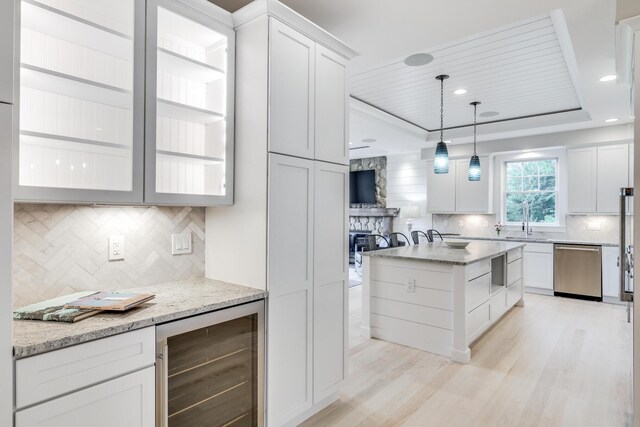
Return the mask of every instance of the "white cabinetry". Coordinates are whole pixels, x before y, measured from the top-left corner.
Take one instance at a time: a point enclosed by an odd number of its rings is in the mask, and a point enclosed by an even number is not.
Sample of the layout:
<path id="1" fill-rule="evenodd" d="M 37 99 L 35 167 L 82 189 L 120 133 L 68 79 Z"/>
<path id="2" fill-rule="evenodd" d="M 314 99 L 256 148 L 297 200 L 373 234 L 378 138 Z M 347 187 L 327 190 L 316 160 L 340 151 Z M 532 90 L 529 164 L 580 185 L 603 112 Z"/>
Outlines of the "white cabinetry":
<path id="1" fill-rule="evenodd" d="M 627 143 L 622 145 L 617 145 L 598 147 L 597 182 L 597 213 L 619 213 L 619 200 L 620 188 L 629 186 L 629 147 Z"/>
<path id="2" fill-rule="evenodd" d="M 281 425 L 312 406 L 313 356 L 313 233 L 314 161 L 305 159 L 269 154 L 268 231 L 269 235 L 268 287 L 269 293 L 267 329 L 268 333 L 267 398 L 269 408 L 267 412 L 270 425 Z"/>
<path id="3" fill-rule="evenodd" d="M 124 426 L 155 426 L 155 327 L 150 327 L 22 359 L 16 360 L 16 382 L 15 391 L 17 411 L 15 415 L 16 427 L 39 425 L 51 427 L 60 427 L 78 424 L 82 420 L 90 419 L 93 426 L 112 426 L 114 421 L 113 408 L 118 408 L 119 423 Z"/>
<path id="4" fill-rule="evenodd" d="M 16 199 L 20 201 L 57 202 L 198 205 L 231 204 L 233 192 L 234 33 L 231 27 L 231 15 L 214 5 L 200 0 L 124 0 L 116 2 L 51 2 L 25 0 L 20 3 L 20 127 L 16 145 Z"/>
<path id="5" fill-rule="evenodd" d="M 333 164 L 322 162 L 315 162 L 314 233 L 314 321 L 313 345 L 314 351 L 314 405 L 318 403 L 340 389 L 347 377 L 348 321 L 348 250 L 345 238 L 348 234 L 348 190 L 349 170 L 347 166 Z"/>
<path id="6" fill-rule="evenodd" d="M 348 165 L 347 110 L 346 67 L 348 60 L 344 57 L 317 43 L 275 18 L 269 18 L 270 35 L 269 44 L 270 50 L 269 75 L 270 93 L 278 95 L 270 97 L 269 151 L 298 157 L 309 158 Z"/>
<path id="7" fill-rule="evenodd" d="M 493 170 L 491 157 L 481 157 L 482 174 L 480 181 L 468 181 L 468 174 L 469 159 L 451 159 L 449 166 L 449 172 L 445 174 L 435 174 L 432 160 L 427 160 L 427 211 L 434 213 L 491 213 L 493 208 Z"/>
<path id="8" fill-rule="evenodd" d="M 572 149 L 567 150 L 568 190 L 568 206 L 569 212 L 582 213 L 596 212 L 597 161 L 597 149 L 593 147 L 586 148 Z"/>
<path id="9" fill-rule="evenodd" d="M 276 19 L 270 18 L 269 23 L 270 36 L 269 41 L 270 53 L 269 70 L 270 92 L 278 95 L 270 97 L 270 104 L 269 151 L 312 159 L 314 155 L 314 134 L 313 130 L 314 104 L 315 42 Z"/>
<path id="10" fill-rule="evenodd" d="M 450 161 L 449 166 L 449 172 L 446 174 L 436 174 L 434 171 L 434 164 L 433 160 L 427 160 L 427 211 L 435 213 L 455 213 L 456 209 L 456 180 L 457 161 Z"/>
<path id="11" fill-rule="evenodd" d="M 194 8 L 200 2 L 187 4 L 174 0 L 147 0 L 145 140 L 145 202 L 152 204 L 177 204 L 191 206 L 231 204 L 233 200 L 234 69 L 235 39 L 233 30 L 221 22 L 226 18 L 230 21 L 228 14 L 221 14 L 215 6 Z"/>
<path id="12" fill-rule="evenodd" d="M 315 121 L 314 125 L 315 131 L 315 159 L 340 164 L 349 164 L 348 125 L 349 114 L 347 110 L 348 98 L 346 69 L 348 60 L 321 45 L 316 44 L 315 73 Z"/>
<path id="13" fill-rule="evenodd" d="M 603 297 L 610 297 L 619 300 L 620 280 L 620 269 L 618 265 L 619 253 L 620 252 L 619 247 L 614 247 L 602 246 L 602 287 Z"/>
<path id="14" fill-rule="evenodd" d="M 567 150 L 568 168 L 568 209 L 570 213 L 601 213 L 606 214 L 619 213 L 618 198 L 620 188 L 629 186 L 633 181 L 633 175 L 632 160 L 629 159 L 633 152 L 633 145 L 624 144 L 595 147 L 578 148 Z"/>
<path id="15" fill-rule="evenodd" d="M 110 427 L 116 424 L 121 427 L 155 427 L 155 367 L 149 367 L 144 369 L 55 399 L 18 412 L 15 416 L 15 427 L 41 426 L 46 427 L 66 427 L 88 423 L 93 427 Z"/>
<path id="16" fill-rule="evenodd" d="M 207 210 L 206 277 L 264 288 L 269 291 L 267 307 L 267 424 L 273 426 L 298 424 L 337 398 L 339 389 L 346 377 L 347 309 L 347 197 L 348 171 L 347 160 L 345 65 L 355 53 L 337 40 L 280 3 L 268 1 L 252 3 L 233 14 L 237 45 L 236 68 L 236 181 L 234 206 Z"/>
<path id="17" fill-rule="evenodd" d="M 487 213 L 492 212 L 493 174 L 492 159 L 488 157 L 480 157 L 480 161 L 482 169 L 481 177 L 479 181 L 469 181 L 468 176 L 469 159 L 462 159 L 456 160 L 456 213 Z"/>
<path id="18" fill-rule="evenodd" d="M 537 243 L 529 243 L 524 247 L 523 280 L 525 288 L 536 288 L 549 290 L 553 290 L 553 244 Z"/>
<path id="19" fill-rule="evenodd" d="M 0 0 L 0 103 L 12 104 L 14 93 L 13 85 L 14 61 L 14 9 L 16 2 L 13 0 Z"/>

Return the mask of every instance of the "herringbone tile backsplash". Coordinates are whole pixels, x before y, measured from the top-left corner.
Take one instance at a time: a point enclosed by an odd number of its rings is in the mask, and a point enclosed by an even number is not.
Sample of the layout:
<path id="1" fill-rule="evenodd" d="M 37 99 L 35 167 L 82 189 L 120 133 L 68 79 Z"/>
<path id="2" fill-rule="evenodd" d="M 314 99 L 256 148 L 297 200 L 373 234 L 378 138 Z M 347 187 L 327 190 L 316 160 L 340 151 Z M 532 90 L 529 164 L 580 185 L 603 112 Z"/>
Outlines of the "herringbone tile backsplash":
<path id="1" fill-rule="evenodd" d="M 93 206 L 17 204 L 15 208 L 13 306 L 17 307 L 81 290 L 118 290 L 132 287 L 204 276 L 205 244 L 205 208 L 175 207 L 97 207 Z M 171 234 L 192 232 L 193 254 L 171 256 Z M 111 234 L 125 236 L 125 260 L 108 262 L 108 238 Z"/>

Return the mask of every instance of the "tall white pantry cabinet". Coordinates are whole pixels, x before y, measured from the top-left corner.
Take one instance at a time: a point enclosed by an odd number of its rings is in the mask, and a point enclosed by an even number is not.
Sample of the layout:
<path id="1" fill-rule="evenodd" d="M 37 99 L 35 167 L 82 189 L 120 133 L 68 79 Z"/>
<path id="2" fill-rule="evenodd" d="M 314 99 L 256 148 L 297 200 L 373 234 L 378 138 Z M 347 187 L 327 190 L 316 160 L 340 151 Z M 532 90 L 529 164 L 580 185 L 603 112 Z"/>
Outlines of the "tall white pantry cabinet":
<path id="1" fill-rule="evenodd" d="M 347 376 L 348 310 L 348 101 L 346 65 L 356 52 L 290 9 L 275 1 L 259 0 L 236 12 L 233 17 L 236 34 L 236 130 L 235 195 L 234 206 L 207 208 L 207 277 L 263 288 L 269 291 L 267 315 L 267 425 L 272 426 L 295 425 L 334 401 Z"/>

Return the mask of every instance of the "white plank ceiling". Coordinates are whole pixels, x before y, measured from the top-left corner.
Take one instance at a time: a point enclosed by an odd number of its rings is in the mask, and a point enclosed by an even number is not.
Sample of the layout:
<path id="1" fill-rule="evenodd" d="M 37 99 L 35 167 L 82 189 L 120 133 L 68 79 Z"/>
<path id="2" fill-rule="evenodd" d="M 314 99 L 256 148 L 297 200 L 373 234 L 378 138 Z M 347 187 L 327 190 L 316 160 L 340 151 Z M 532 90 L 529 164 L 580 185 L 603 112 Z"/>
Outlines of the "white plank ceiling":
<path id="1" fill-rule="evenodd" d="M 497 120 L 581 108 L 580 100 L 565 58 L 574 52 L 564 52 L 554 25 L 552 18 L 548 15 L 520 22 L 427 51 L 435 58 L 431 63 L 416 67 L 407 66 L 402 58 L 351 77 L 351 94 L 355 98 L 429 130 L 440 129 L 440 82 L 434 79 L 439 74 L 447 74 L 451 77 L 445 81 L 445 128 L 473 123 L 473 110 L 468 102 L 481 101 L 478 112 L 499 112 L 495 116 L 488 118 L 479 117 L 479 121 Z M 456 89 L 466 89 L 467 93 L 458 96 L 453 93 Z"/>

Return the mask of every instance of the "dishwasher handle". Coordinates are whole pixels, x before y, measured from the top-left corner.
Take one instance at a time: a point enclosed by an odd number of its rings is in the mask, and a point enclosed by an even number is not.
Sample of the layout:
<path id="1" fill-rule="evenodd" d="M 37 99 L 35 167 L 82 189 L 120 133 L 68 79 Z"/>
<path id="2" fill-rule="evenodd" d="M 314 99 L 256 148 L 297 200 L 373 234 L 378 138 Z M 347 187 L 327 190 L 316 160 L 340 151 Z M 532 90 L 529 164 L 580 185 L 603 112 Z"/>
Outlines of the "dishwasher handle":
<path id="1" fill-rule="evenodd" d="M 555 250 L 568 250 L 573 251 L 594 252 L 600 252 L 600 248 L 587 248 L 583 247 L 565 246 L 557 246 L 556 245 Z"/>

